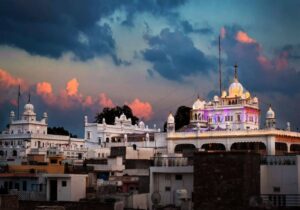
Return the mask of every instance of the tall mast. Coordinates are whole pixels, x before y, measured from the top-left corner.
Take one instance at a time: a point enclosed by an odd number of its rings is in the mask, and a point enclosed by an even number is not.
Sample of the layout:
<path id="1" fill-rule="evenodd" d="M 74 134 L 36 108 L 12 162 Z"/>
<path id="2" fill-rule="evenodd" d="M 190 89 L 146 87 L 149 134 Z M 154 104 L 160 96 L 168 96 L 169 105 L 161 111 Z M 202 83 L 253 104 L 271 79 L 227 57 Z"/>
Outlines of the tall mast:
<path id="1" fill-rule="evenodd" d="M 219 85 L 220 97 L 222 94 L 222 78 L 221 63 L 221 37 L 219 34 L 219 40 L 218 44 L 219 52 Z"/>
<path id="2" fill-rule="evenodd" d="M 20 106 L 20 95 L 21 97 L 20 88 L 20 84 L 18 87 L 17 102 L 17 117 L 19 121 L 20 117 L 19 112 Z"/>

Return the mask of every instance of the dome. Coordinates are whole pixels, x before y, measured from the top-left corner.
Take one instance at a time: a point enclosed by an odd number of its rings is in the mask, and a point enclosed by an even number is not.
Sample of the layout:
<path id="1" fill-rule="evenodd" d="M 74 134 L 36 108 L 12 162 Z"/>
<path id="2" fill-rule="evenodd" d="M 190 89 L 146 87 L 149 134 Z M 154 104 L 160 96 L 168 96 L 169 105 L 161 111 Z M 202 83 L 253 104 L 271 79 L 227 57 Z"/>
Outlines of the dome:
<path id="1" fill-rule="evenodd" d="M 28 103 L 26 104 L 25 104 L 24 109 L 25 113 L 27 111 L 34 111 L 34 108 L 33 104 Z"/>
<path id="2" fill-rule="evenodd" d="M 173 117 L 172 113 L 170 113 L 167 119 L 167 123 L 170 124 L 174 124 L 175 122 L 174 115 Z"/>
<path id="3" fill-rule="evenodd" d="M 221 97 L 223 98 L 227 96 L 227 94 L 226 90 L 223 90 L 222 92 L 222 96 Z"/>
<path id="4" fill-rule="evenodd" d="M 126 116 L 123 112 L 120 117 L 120 120 L 124 121 L 127 120 Z"/>
<path id="5" fill-rule="evenodd" d="M 202 101 L 198 98 L 194 103 L 192 108 L 194 109 L 192 110 L 204 109 L 205 101 Z"/>
<path id="6" fill-rule="evenodd" d="M 241 86 L 241 82 L 240 84 L 236 78 L 235 81 L 230 85 L 229 90 L 229 96 L 232 97 L 238 96 L 238 97 L 242 96 L 244 89 L 242 85 Z"/>
<path id="7" fill-rule="evenodd" d="M 251 95 L 250 92 L 247 91 L 245 94 L 246 99 L 250 98 Z"/>
<path id="8" fill-rule="evenodd" d="M 258 103 L 258 98 L 256 97 L 253 98 L 253 103 Z"/>
<path id="9" fill-rule="evenodd" d="M 219 101 L 219 98 L 216 94 L 213 99 L 216 103 L 217 102 Z"/>
<path id="10" fill-rule="evenodd" d="M 269 119 L 275 119 L 275 113 L 272 109 L 271 106 L 270 106 L 266 114 L 266 118 Z"/>
<path id="11" fill-rule="evenodd" d="M 139 127 L 142 128 L 146 127 L 145 126 L 144 122 L 142 121 L 139 122 Z"/>

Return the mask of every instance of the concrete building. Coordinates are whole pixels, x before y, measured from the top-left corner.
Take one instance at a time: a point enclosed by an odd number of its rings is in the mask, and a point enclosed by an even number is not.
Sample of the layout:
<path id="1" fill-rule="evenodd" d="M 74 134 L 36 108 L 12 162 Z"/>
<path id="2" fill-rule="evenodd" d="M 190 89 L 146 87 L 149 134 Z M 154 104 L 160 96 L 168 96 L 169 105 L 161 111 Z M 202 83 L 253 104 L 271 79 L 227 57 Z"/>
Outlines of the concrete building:
<path id="1" fill-rule="evenodd" d="M 186 157 L 179 155 L 166 155 L 154 158 L 154 166 L 150 167 L 150 188 L 148 200 L 150 209 L 154 209 L 154 207 L 171 205 L 175 204 L 179 208 L 184 202 L 188 203 L 189 208 L 186 209 L 191 209 L 191 201 L 193 189 L 193 167 Z"/>
<path id="2" fill-rule="evenodd" d="M 86 197 L 87 175 L 83 174 L 44 174 L 43 176 L 46 180 L 46 197 L 47 201 L 78 201 Z"/>

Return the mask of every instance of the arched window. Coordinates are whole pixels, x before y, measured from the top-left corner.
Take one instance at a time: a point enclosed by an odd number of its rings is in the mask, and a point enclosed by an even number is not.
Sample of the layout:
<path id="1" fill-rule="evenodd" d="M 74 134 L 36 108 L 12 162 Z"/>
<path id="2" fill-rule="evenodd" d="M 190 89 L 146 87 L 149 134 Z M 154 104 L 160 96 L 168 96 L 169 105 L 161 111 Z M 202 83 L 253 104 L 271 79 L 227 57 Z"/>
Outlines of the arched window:
<path id="1" fill-rule="evenodd" d="M 195 114 L 194 117 L 195 120 L 197 120 L 197 114 Z"/>

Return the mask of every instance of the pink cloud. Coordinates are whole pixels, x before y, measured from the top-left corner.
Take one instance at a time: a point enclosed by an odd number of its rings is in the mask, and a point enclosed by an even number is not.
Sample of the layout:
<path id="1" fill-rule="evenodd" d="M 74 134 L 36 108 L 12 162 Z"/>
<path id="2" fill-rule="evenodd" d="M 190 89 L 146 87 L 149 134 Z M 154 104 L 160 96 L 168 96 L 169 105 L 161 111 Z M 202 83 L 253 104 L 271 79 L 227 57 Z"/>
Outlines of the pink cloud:
<path id="1" fill-rule="evenodd" d="M 242 43 L 249 44 L 256 43 L 256 40 L 250 37 L 247 33 L 242 31 L 238 31 L 235 38 L 236 38 L 236 40 Z"/>
<path id="2" fill-rule="evenodd" d="M 279 57 L 275 59 L 275 66 L 276 70 L 283 70 L 287 68 L 288 66 L 288 52 L 284 51 L 279 55 Z"/>
<path id="3" fill-rule="evenodd" d="M 115 106 L 111 99 L 104 93 L 100 93 L 102 94 L 99 94 L 99 104 L 104 107 L 108 107 L 110 108 Z"/>
<path id="4" fill-rule="evenodd" d="M 0 84 L 6 88 L 14 86 L 16 86 L 20 85 L 24 87 L 25 86 L 26 86 L 24 81 L 23 79 L 14 77 L 6 71 L 2 69 L 0 69 Z"/>
<path id="5" fill-rule="evenodd" d="M 152 116 L 153 112 L 151 104 L 148 102 L 143 102 L 138 99 L 135 99 L 134 101 L 127 105 L 132 109 L 133 114 L 140 118 L 142 118 L 146 120 L 149 120 Z"/>
<path id="6" fill-rule="evenodd" d="M 261 66 L 265 69 L 271 69 L 273 65 L 272 66 L 272 62 L 266 57 L 267 56 L 261 55 L 257 57 L 257 59 Z"/>
<path id="7" fill-rule="evenodd" d="M 41 83 L 37 83 L 36 86 L 36 91 L 38 95 L 47 95 L 52 94 L 52 85 L 50 83 L 46 82 L 39 82 Z"/>
<path id="8" fill-rule="evenodd" d="M 66 91 L 69 96 L 74 96 L 78 94 L 78 90 L 79 84 L 76 78 L 74 78 L 68 82 L 66 87 Z"/>
<path id="9" fill-rule="evenodd" d="M 83 106 L 85 107 L 89 107 L 93 105 L 93 100 L 91 96 L 87 96 L 83 102 Z"/>

